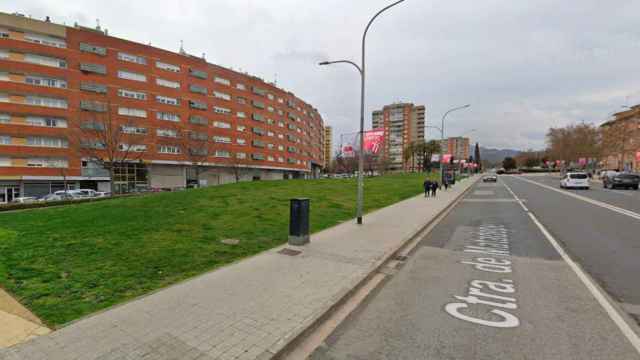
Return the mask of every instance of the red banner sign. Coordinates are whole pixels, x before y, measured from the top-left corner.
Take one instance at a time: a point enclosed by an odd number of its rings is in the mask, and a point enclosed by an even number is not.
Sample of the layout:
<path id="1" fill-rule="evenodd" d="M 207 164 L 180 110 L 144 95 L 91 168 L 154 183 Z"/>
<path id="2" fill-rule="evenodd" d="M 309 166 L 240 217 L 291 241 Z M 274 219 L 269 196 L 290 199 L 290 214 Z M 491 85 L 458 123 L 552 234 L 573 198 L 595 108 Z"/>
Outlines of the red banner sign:
<path id="1" fill-rule="evenodd" d="M 374 154 L 378 154 L 382 147 L 384 143 L 384 130 L 378 129 L 374 129 L 364 133 L 364 147 L 365 153 Z"/>
<path id="2" fill-rule="evenodd" d="M 442 159 L 444 163 L 449 163 L 451 161 L 452 155 L 453 154 L 443 154 L 443 155 Z"/>
<path id="3" fill-rule="evenodd" d="M 640 162 L 640 151 L 637 151 L 636 154 L 636 161 L 639 162 Z"/>

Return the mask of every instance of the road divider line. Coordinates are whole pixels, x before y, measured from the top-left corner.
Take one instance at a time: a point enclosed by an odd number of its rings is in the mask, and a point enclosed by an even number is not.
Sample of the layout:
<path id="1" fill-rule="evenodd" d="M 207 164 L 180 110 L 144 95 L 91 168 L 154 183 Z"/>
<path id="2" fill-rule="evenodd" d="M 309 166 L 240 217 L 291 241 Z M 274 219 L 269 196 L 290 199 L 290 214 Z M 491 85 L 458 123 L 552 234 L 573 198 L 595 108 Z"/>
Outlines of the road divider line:
<path id="1" fill-rule="evenodd" d="M 575 194 L 568 191 L 561 190 L 548 185 L 544 184 L 531 180 L 523 178 L 517 177 L 511 177 L 522 181 L 527 182 L 565 195 L 604 208 L 635 219 L 640 221 L 640 214 L 635 212 L 612 205 L 580 195 Z"/>
<path id="2" fill-rule="evenodd" d="M 597 301 L 603 308 L 612 321 L 617 325 L 620 330 L 640 355 L 640 338 L 621 314 L 611 303 L 607 296 L 604 292 L 591 278 L 566 252 L 559 243 L 550 233 L 543 224 L 539 221 L 535 215 L 531 212 L 522 204 L 522 200 L 513 192 L 509 186 L 505 183 L 504 185 L 525 210 L 534 223 L 554 248 L 587 288 Z"/>

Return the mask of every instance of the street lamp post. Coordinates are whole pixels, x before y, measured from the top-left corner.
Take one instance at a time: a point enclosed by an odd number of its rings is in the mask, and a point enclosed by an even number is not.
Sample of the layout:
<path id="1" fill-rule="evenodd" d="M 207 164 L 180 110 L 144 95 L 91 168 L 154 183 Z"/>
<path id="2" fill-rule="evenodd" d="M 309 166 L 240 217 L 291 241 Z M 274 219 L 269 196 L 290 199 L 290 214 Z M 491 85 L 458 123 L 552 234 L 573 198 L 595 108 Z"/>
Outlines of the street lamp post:
<path id="1" fill-rule="evenodd" d="M 318 64 L 321 65 L 328 65 L 338 63 L 345 63 L 353 65 L 359 72 L 361 76 L 361 93 L 360 116 L 360 127 L 359 136 L 360 148 L 358 166 L 357 191 L 357 203 L 356 208 L 357 224 L 361 225 L 363 221 L 364 181 L 363 175 L 364 163 L 364 131 L 365 87 L 365 46 L 367 33 L 374 20 L 382 13 L 392 7 L 406 1 L 404 0 L 399 0 L 385 7 L 379 11 L 371 18 L 366 27 L 362 37 L 362 45 L 361 62 L 360 66 L 353 62 L 348 60 L 330 61 L 325 61 Z"/>
<path id="2" fill-rule="evenodd" d="M 441 120 L 441 126 L 440 131 L 441 129 L 440 160 L 440 168 L 441 182 L 443 183 L 445 179 L 444 174 L 444 163 L 443 159 L 444 151 L 443 146 L 444 138 L 444 134 L 445 126 L 444 128 L 445 120 L 446 116 L 450 113 L 454 111 L 464 109 L 470 107 L 470 103 L 465 105 L 453 108 L 445 112 Z"/>

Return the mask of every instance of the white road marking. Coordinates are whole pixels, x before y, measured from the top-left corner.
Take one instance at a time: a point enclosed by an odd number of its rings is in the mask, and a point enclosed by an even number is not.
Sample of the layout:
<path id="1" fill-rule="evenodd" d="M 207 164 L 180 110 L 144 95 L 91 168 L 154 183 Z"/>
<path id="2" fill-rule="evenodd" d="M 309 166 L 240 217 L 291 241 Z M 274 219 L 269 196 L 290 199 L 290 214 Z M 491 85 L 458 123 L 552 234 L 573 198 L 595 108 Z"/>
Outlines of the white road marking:
<path id="1" fill-rule="evenodd" d="M 572 192 L 561 190 L 548 185 L 524 178 L 516 177 L 511 177 L 519 180 L 531 183 L 544 188 L 572 197 L 603 208 L 631 217 L 637 220 L 640 220 L 640 214 L 635 212 L 612 205 L 580 195 L 576 194 Z M 506 184 L 504 185 L 508 188 Z"/>
<path id="2" fill-rule="evenodd" d="M 640 337 L 632 329 L 622 316 L 613 306 L 609 301 L 604 293 L 582 269 L 564 250 L 555 238 L 549 232 L 546 228 L 522 203 L 516 194 L 511 189 L 508 185 L 504 184 L 507 189 L 527 212 L 529 216 L 553 247 L 576 274 L 589 291 L 603 308 L 611 319 L 618 327 L 640 355 Z M 551 188 L 553 190 L 558 191 L 557 189 Z M 525 180 L 534 183 L 533 181 Z"/>

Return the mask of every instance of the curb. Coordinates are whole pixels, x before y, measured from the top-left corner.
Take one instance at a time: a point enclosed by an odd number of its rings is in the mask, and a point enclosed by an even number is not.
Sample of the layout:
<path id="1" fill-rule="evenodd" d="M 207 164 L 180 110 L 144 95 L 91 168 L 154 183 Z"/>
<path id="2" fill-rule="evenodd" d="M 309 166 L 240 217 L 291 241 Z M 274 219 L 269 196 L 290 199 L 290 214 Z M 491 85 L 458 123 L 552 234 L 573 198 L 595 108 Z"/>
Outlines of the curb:
<path id="1" fill-rule="evenodd" d="M 479 176 L 471 182 L 467 188 L 453 199 L 453 200 L 434 216 L 424 223 L 415 228 L 410 235 L 401 240 L 398 246 L 377 262 L 368 274 L 358 281 L 352 286 L 337 296 L 335 301 L 326 309 L 319 312 L 310 323 L 294 331 L 288 340 L 280 340 L 273 345 L 272 348 L 264 352 L 255 359 L 260 360 L 273 360 L 280 359 L 289 352 L 305 337 L 311 333 L 345 303 L 377 273 L 392 259 L 398 255 L 405 246 L 409 244 L 443 214 L 457 204 L 459 199 L 466 195 L 470 190 L 482 177 Z"/>

